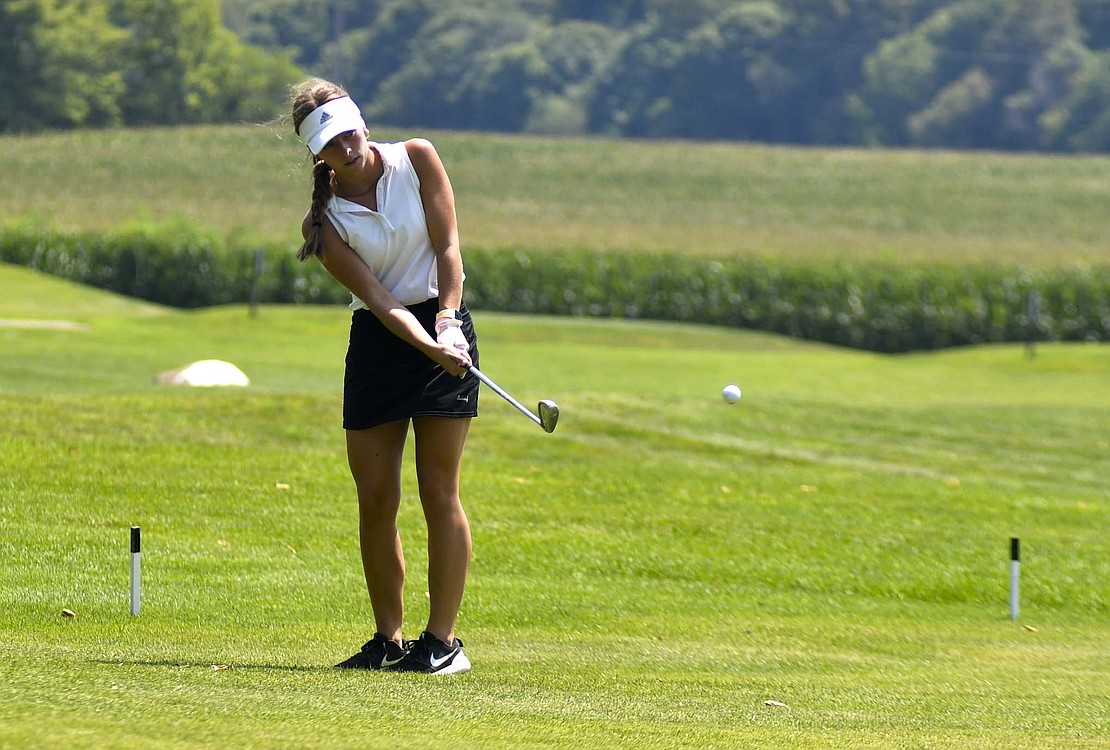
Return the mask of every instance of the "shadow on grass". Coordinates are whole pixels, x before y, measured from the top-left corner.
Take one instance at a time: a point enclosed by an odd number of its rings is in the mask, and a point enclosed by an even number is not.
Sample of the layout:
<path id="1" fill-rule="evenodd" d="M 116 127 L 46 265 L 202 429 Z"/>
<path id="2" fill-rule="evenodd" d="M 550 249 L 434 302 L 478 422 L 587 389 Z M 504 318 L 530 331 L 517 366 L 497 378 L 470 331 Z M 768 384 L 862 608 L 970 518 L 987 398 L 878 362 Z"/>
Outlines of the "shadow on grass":
<path id="1" fill-rule="evenodd" d="M 115 666 L 135 666 L 162 667 L 184 669 L 205 669 L 209 671 L 271 671 L 294 672 L 317 672 L 332 671 L 332 667 L 318 666 L 294 666 L 290 665 L 225 663 L 215 664 L 210 662 L 190 663 L 168 660 L 131 660 L 109 659 L 91 659 L 88 663 Z"/>

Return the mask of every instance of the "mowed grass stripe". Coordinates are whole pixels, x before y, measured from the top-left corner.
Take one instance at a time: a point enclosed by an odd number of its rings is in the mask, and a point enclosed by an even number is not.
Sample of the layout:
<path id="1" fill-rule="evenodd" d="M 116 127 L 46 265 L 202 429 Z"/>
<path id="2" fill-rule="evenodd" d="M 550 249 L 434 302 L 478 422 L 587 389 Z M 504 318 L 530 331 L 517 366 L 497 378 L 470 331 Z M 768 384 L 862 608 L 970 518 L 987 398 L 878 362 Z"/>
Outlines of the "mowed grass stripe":
<path id="1" fill-rule="evenodd" d="M 1105 346 L 1040 346 L 1033 360 L 1018 346 L 889 358 L 725 329 L 477 314 L 486 370 L 524 402 L 555 397 L 565 414 L 556 433 L 547 436 L 492 394 L 484 393 L 466 459 L 465 498 L 476 541 L 472 575 L 459 627 L 476 669 L 457 680 L 437 681 L 402 675 L 336 674 L 328 668 L 369 636 L 369 614 L 358 562 L 356 512 L 337 421 L 346 313 L 342 308 L 262 308 L 253 320 L 244 307 L 188 312 L 149 309 L 10 269 L 0 269 L 8 284 L 0 318 L 36 312 L 17 287 L 72 298 L 36 313 L 87 322 L 85 333 L 5 328 L 0 366 L 0 643 L 0 746 L 197 747 L 897 747 L 1101 747 L 1106 731 L 1110 550 L 1104 533 L 1110 515 L 1101 478 L 1110 474 L 1108 358 Z M 244 390 L 187 390 L 153 385 L 152 373 L 217 353 L 239 363 L 258 384 Z M 424 533 L 412 475 L 406 472 L 400 522 L 409 560 L 409 633 L 426 618 Z M 139 619 L 127 615 L 128 531 L 133 523 L 144 527 L 144 609 Z M 1008 539 L 1023 538 L 1023 616 L 1007 619 Z M 728 381 L 745 389 L 740 403 L 728 407 L 718 395 Z"/>

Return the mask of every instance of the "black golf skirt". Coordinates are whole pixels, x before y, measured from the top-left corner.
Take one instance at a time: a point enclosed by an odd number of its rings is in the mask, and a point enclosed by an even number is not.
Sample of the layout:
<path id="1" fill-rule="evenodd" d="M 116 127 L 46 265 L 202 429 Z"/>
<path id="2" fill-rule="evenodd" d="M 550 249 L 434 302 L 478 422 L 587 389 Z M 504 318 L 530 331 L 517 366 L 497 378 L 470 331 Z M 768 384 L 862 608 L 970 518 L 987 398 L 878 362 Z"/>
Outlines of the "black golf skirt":
<path id="1" fill-rule="evenodd" d="M 343 406 L 343 428 L 347 430 L 367 429 L 390 422 L 420 416 L 436 416 L 464 418 L 477 416 L 479 380 L 470 373 L 463 378 L 451 375 L 422 352 L 393 333 L 369 310 L 364 309 L 353 312 L 345 366 Z M 433 338 L 435 317 L 439 309 L 438 300 L 434 298 L 408 307 Z M 479 366 L 477 341 L 471 316 L 465 305 L 460 305 L 458 316 L 462 323 L 462 331 L 470 345 L 469 354 L 475 366 Z"/>

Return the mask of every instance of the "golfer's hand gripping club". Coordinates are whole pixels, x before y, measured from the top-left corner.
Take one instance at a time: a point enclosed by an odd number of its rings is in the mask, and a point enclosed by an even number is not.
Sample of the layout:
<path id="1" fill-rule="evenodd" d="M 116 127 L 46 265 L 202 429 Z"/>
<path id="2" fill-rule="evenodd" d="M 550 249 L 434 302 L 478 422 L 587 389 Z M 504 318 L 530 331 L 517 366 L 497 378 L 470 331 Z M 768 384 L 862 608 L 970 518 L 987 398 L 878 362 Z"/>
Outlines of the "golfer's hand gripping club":
<path id="1" fill-rule="evenodd" d="M 437 342 L 442 345 L 451 346 L 462 351 L 469 351 L 469 344 L 461 330 L 461 321 L 450 319 L 442 319 L 436 321 L 435 327 L 437 334 Z"/>

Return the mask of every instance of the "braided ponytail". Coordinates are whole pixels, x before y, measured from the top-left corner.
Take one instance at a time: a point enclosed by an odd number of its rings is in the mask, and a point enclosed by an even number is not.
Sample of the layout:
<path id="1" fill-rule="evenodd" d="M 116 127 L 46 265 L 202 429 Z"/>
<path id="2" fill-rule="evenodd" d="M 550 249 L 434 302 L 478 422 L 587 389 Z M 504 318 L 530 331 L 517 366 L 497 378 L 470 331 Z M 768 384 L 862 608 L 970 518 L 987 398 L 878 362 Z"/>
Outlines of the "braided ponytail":
<path id="1" fill-rule="evenodd" d="M 297 256 L 300 261 L 304 261 L 313 256 L 319 257 L 323 255 L 322 227 L 325 220 L 325 210 L 327 202 L 332 194 L 331 184 L 332 170 L 323 160 L 317 160 L 313 167 L 313 187 L 310 214 L 311 225 L 305 241 L 300 248 Z"/>
<path id="2" fill-rule="evenodd" d="M 322 230 L 326 205 L 332 194 L 331 186 L 332 170 L 324 161 L 314 157 L 313 172 L 313 188 L 310 212 L 311 225 L 306 239 L 298 251 L 298 259 L 302 261 L 314 256 L 323 256 Z M 310 78 L 293 88 L 292 117 L 295 131 L 299 132 L 300 125 L 313 110 L 330 100 L 347 96 L 347 92 L 340 86 L 320 78 Z"/>

